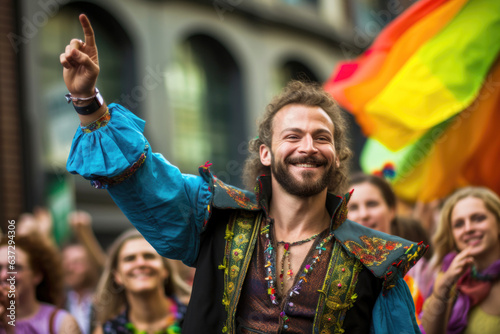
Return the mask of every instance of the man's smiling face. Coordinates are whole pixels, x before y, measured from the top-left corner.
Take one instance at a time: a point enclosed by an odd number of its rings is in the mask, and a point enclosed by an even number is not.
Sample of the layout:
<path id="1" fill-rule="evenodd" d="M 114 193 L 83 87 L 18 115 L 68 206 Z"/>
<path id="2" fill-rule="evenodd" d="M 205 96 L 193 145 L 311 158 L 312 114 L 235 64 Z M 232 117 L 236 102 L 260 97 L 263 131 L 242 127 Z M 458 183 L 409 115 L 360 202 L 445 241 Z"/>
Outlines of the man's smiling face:
<path id="1" fill-rule="evenodd" d="M 318 107 L 293 104 L 283 107 L 275 116 L 273 122 L 273 132 L 271 148 L 261 145 L 261 162 L 267 166 L 271 166 L 272 176 L 286 192 L 299 197 L 307 197 L 315 195 L 326 189 L 330 180 L 339 164 L 334 145 L 334 126 L 332 121 L 325 111 Z"/>

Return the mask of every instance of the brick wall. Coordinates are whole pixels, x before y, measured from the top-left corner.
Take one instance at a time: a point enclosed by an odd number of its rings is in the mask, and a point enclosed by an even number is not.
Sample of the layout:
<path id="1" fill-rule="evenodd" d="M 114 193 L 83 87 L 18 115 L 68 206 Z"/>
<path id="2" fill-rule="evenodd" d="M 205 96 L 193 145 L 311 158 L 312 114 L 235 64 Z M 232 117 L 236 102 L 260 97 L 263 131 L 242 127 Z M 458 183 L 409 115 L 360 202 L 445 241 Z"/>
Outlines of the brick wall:
<path id="1" fill-rule="evenodd" d="M 16 33 L 16 23 L 17 13 L 15 0 L 1 0 L 0 5 L 0 220 L 0 226 L 4 229 L 8 219 L 17 219 L 23 209 L 24 201 L 24 189 L 22 151 L 21 114 L 19 102 L 19 79 L 18 56 L 15 52 L 8 37 L 10 33 Z"/>

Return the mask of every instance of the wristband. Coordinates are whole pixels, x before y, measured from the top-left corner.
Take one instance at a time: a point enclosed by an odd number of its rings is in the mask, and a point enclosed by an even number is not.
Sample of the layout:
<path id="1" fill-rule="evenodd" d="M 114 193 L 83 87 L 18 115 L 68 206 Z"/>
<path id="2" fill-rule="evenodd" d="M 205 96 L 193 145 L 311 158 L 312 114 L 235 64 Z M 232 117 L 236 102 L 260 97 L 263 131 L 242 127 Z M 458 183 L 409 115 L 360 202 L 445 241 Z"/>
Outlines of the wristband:
<path id="1" fill-rule="evenodd" d="M 72 102 L 81 101 L 90 101 L 91 99 L 91 104 L 81 107 L 76 106 L 73 104 L 75 110 L 78 114 L 83 115 L 88 115 L 93 113 L 99 109 L 103 104 L 103 99 L 99 91 L 96 86 L 95 90 L 95 94 L 92 96 L 84 98 L 74 97 L 72 97 L 70 93 L 66 94 L 65 97 L 68 103 Z"/>

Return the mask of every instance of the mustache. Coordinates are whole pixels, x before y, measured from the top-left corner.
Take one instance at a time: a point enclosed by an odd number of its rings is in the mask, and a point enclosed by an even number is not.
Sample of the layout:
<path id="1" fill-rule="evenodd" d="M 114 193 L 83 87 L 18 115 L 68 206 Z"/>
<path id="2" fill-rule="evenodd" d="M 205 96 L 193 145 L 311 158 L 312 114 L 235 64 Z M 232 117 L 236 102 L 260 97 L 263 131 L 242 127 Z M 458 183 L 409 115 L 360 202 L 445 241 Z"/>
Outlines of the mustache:
<path id="1" fill-rule="evenodd" d="M 284 162 L 288 164 L 308 164 L 325 165 L 327 164 L 327 160 L 322 158 L 313 157 L 309 157 L 297 158 L 287 157 L 289 158 L 285 158 Z"/>

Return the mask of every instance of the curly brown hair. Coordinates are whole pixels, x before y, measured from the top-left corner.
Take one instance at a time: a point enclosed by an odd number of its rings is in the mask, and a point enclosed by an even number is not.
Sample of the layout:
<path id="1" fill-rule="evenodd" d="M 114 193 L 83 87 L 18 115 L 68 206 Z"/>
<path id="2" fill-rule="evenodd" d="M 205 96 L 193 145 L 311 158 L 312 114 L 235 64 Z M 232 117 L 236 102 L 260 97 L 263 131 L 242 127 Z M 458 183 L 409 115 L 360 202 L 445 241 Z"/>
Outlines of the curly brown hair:
<path id="1" fill-rule="evenodd" d="M 336 152 L 340 163 L 340 167 L 336 168 L 328 186 L 328 192 L 344 193 L 346 187 L 348 172 L 348 161 L 352 154 L 346 133 L 347 129 L 347 122 L 337 104 L 328 93 L 324 91 L 320 84 L 316 83 L 307 83 L 294 80 L 289 82 L 282 92 L 272 99 L 258 125 L 258 137 L 249 141 L 249 150 L 250 154 L 245 162 L 243 170 L 243 179 L 244 183 L 248 189 L 253 189 L 258 175 L 271 175 L 271 168 L 262 164 L 260 160 L 260 146 L 265 145 L 271 149 L 273 130 L 273 121 L 276 114 L 284 107 L 291 104 L 297 104 L 307 106 L 319 107 L 325 111 L 332 121 L 334 125 L 334 143 Z"/>
<path id="2" fill-rule="evenodd" d="M 64 299 L 64 286 L 63 277 L 62 260 L 57 248 L 50 242 L 37 233 L 31 233 L 24 235 L 16 235 L 15 240 L 15 244 L 16 248 L 23 250 L 28 257 L 29 265 L 33 272 L 41 274 L 43 278 L 36 288 L 36 300 L 48 303 L 61 307 Z M 9 243 L 7 236 L 3 236 L 0 241 L 0 246 L 8 245 Z"/>

